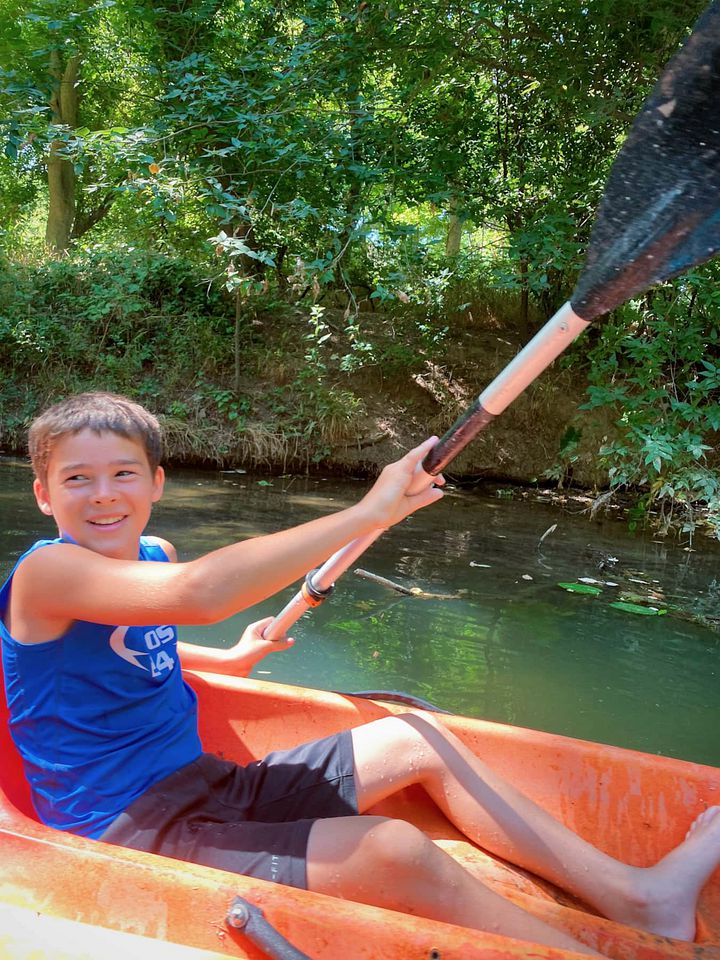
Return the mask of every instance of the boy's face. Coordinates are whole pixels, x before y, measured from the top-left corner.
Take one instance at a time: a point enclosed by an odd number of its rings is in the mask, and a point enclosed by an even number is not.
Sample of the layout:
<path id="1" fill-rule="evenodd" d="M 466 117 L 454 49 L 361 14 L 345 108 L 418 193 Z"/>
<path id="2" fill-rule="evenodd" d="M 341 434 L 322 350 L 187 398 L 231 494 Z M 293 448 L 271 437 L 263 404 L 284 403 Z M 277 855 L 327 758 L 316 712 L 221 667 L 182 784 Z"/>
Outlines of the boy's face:
<path id="1" fill-rule="evenodd" d="M 163 492 L 164 474 L 161 466 L 153 473 L 143 446 L 136 441 L 111 432 L 96 433 L 90 430 L 83 430 L 59 439 L 53 447 L 49 460 L 46 481 L 34 480 L 34 491 L 38 505 L 43 513 L 54 518 L 61 534 L 82 546 L 109 557 L 134 560 L 138 558 L 139 538 L 148 523 L 153 503 L 159 500 Z"/>

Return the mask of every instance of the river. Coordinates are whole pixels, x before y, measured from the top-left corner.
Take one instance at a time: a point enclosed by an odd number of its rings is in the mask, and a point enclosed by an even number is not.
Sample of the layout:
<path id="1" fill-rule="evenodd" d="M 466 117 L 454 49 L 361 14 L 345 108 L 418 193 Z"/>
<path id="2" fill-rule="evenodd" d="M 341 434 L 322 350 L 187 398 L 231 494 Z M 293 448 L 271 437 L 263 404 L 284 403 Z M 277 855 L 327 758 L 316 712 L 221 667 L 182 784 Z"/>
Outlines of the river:
<path id="1" fill-rule="evenodd" d="M 337 690 L 394 689 L 421 696 L 455 712 L 720 766 L 719 634 L 695 620 L 720 616 L 719 546 L 700 537 L 691 551 L 676 541 L 632 532 L 613 516 L 590 520 L 583 499 L 569 497 L 563 505 L 499 496 L 488 490 L 451 489 L 445 499 L 387 532 L 356 565 L 405 586 L 444 596 L 430 599 L 404 596 L 348 570 L 325 605 L 302 618 L 291 632 L 298 641 L 292 650 L 267 657 L 253 672 L 257 678 Z M 365 482 L 291 476 L 266 478 L 235 472 L 205 473 L 174 469 L 148 531 L 174 541 L 182 560 L 232 541 L 275 530 L 351 504 L 368 487 Z M 55 535 L 51 522 L 39 514 L 30 495 L 31 472 L 22 460 L 0 460 L 0 574 L 5 576 L 20 553 L 37 537 Z M 219 646 L 233 644 L 247 622 L 279 611 L 295 591 L 293 587 L 256 608 L 211 627 L 181 629 L 181 639 Z M 648 615 L 610 605 L 623 597 L 640 606 L 669 611 L 663 615 Z M 594 587 L 596 594 L 569 592 L 560 582 Z"/>

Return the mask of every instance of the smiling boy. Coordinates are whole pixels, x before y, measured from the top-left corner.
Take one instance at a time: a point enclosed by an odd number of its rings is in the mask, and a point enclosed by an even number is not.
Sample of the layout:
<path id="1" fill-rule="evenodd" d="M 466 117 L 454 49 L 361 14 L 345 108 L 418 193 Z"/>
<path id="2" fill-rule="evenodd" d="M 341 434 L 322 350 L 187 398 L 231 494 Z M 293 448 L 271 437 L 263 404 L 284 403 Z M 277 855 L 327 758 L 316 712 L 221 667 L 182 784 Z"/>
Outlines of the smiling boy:
<path id="1" fill-rule="evenodd" d="M 152 508 L 164 491 L 160 430 L 154 417 L 136 403 L 110 394 L 90 392 L 50 407 L 31 427 L 29 441 L 37 506 L 57 523 L 59 538 L 37 542 L 18 562 L 0 593 L 0 631 L 11 731 L 23 760 L 40 818 L 49 825 L 94 838 L 364 902 L 587 953 L 598 954 L 496 895 L 409 823 L 362 814 L 385 797 L 411 784 L 421 784 L 449 819 L 473 841 L 575 893 L 610 918 L 662 934 L 689 939 L 694 936 L 696 899 L 720 859 L 720 815 L 715 807 L 697 819 L 687 840 L 652 868 L 638 869 L 618 862 L 572 833 L 491 770 L 435 719 L 415 714 L 387 717 L 242 767 L 204 753 L 198 736 L 195 694 L 183 681 L 180 665 L 243 674 L 265 653 L 288 645 L 263 641 L 264 620 L 250 626 L 232 651 L 214 651 L 177 642 L 175 624 L 203 624 L 223 619 L 281 590 L 354 538 L 391 526 L 442 496 L 443 479 L 429 477 L 420 467 L 434 437 L 385 469 L 370 491 L 356 505 L 289 530 L 232 544 L 181 564 L 171 543 L 144 535 Z"/>

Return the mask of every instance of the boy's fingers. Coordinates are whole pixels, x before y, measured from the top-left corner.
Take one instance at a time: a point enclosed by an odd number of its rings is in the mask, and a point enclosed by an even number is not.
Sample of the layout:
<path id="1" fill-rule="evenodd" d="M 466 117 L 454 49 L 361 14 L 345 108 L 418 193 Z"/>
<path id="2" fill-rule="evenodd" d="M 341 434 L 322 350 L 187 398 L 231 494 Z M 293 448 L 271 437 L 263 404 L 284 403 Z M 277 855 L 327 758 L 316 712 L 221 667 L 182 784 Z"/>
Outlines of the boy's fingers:
<path id="1" fill-rule="evenodd" d="M 285 636 L 267 642 L 272 645 L 269 652 L 279 652 L 283 650 L 288 649 L 295 644 L 295 638 Z"/>
<path id="2" fill-rule="evenodd" d="M 438 436 L 431 436 L 422 443 L 412 449 L 406 454 L 405 459 L 409 460 L 413 463 L 419 463 L 430 450 L 438 441 Z"/>
<path id="3" fill-rule="evenodd" d="M 434 446 L 439 438 L 435 436 L 429 438 L 411 451 L 408 455 L 411 464 L 413 464 L 413 476 L 409 486 L 406 492 L 408 496 L 413 496 L 421 493 L 433 484 L 440 486 L 444 485 L 444 479 L 435 477 L 423 469 L 422 465 L 422 461 L 426 455 Z"/>
<path id="4" fill-rule="evenodd" d="M 444 493 L 438 486 L 431 486 L 413 496 L 413 511 L 436 502 L 444 497 Z"/>

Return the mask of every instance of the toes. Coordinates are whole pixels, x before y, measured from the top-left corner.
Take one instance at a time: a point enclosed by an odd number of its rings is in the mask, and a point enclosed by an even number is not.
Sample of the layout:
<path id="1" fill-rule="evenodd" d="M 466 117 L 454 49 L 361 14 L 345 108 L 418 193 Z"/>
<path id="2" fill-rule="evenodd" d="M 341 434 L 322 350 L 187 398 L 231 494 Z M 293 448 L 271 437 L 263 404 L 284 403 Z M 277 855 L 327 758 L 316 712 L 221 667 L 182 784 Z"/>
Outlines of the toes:
<path id="1" fill-rule="evenodd" d="M 720 806 L 714 805 L 701 812 L 692 823 L 686 835 L 686 839 L 690 837 L 698 828 L 709 825 L 720 816 Z"/>

